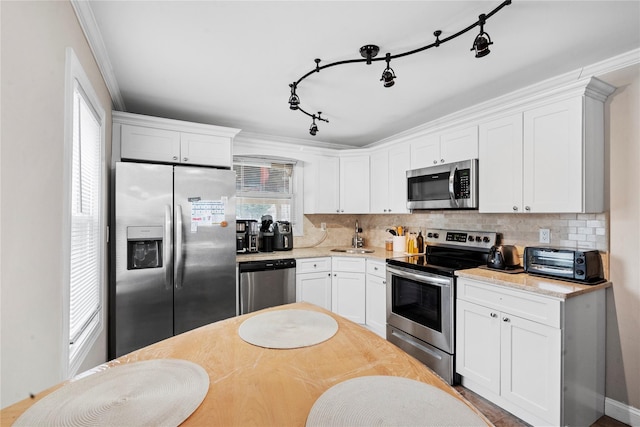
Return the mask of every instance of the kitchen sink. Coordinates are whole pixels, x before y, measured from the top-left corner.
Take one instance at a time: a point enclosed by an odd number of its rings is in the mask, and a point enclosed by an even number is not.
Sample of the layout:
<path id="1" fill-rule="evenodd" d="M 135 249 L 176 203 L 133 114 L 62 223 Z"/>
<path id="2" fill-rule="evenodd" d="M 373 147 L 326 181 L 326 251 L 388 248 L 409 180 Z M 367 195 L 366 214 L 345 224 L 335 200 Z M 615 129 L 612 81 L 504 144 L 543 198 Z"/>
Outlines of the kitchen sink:
<path id="1" fill-rule="evenodd" d="M 333 252 L 338 252 L 345 253 L 358 254 L 373 253 L 376 251 L 372 249 L 358 248 L 335 248 L 330 250 Z"/>

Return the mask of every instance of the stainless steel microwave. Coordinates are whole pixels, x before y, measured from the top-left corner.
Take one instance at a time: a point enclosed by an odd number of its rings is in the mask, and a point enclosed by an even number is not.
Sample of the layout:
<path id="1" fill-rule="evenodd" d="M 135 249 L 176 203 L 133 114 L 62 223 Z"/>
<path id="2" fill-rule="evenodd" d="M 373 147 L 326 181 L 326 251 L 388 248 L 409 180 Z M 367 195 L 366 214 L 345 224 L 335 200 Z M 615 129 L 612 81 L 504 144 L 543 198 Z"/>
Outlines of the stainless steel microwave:
<path id="1" fill-rule="evenodd" d="M 478 209 L 478 158 L 464 161 L 428 167 L 407 171 L 407 209 Z"/>

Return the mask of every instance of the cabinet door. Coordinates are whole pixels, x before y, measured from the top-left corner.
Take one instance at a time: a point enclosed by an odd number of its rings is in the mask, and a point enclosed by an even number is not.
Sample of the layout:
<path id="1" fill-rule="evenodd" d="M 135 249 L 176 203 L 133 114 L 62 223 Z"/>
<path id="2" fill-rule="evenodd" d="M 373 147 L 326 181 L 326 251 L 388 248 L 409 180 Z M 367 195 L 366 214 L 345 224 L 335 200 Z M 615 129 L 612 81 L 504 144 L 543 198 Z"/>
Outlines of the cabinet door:
<path id="1" fill-rule="evenodd" d="M 526 212 L 581 212 L 583 208 L 583 182 L 582 173 L 583 163 L 582 140 L 582 98 L 574 98 L 524 112 L 524 204 Z"/>
<path id="2" fill-rule="evenodd" d="M 508 117 L 481 124 L 479 130 L 479 212 L 484 213 L 523 212 L 522 200 L 523 182 L 522 114 L 518 113 Z"/>
<path id="3" fill-rule="evenodd" d="M 188 133 L 180 133 L 180 148 L 181 146 L 180 159 L 180 163 L 224 167 L 231 167 L 231 139 L 227 137 L 223 137 L 211 135 Z"/>
<path id="4" fill-rule="evenodd" d="M 561 419 L 561 393 L 562 381 L 561 360 L 562 356 L 561 345 L 561 330 L 507 314 L 502 314 L 501 322 L 501 394 L 506 399 L 553 425 L 560 425 Z"/>
<path id="5" fill-rule="evenodd" d="M 369 155 L 349 156 L 340 158 L 340 213 L 369 213 L 369 194 L 370 188 L 369 165 Z"/>
<path id="6" fill-rule="evenodd" d="M 172 131 L 123 124 L 121 127 L 121 157 L 124 159 L 130 159 L 154 161 L 172 163 L 179 162 L 180 156 L 180 132 Z"/>
<path id="7" fill-rule="evenodd" d="M 339 212 L 339 180 L 340 176 L 339 157 L 321 156 L 317 156 L 305 164 L 304 169 L 304 214 L 317 214 L 324 213 L 331 214 Z"/>
<path id="8" fill-rule="evenodd" d="M 390 161 L 389 154 L 389 150 L 383 149 L 372 153 L 370 157 L 370 213 L 385 213 L 389 212 L 390 205 L 389 166 Z"/>
<path id="9" fill-rule="evenodd" d="M 372 274 L 367 274 L 366 279 L 366 305 L 365 309 L 366 325 L 377 334 L 386 339 L 386 279 Z"/>
<path id="10" fill-rule="evenodd" d="M 410 169 L 418 169 L 435 165 L 440 163 L 440 138 L 438 134 L 430 134 L 412 141 L 411 140 L 410 147 L 411 156 L 410 163 Z"/>
<path id="11" fill-rule="evenodd" d="M 389 149 L 388 156 L 389 169 L 388 178 L 388 197 L 389 203 L 388 208 L 388 212 L 393 213 L 408 213 L 407 204 L 407 188 L 406 171 L 410 169 L 410 150 L 409 145 L 405 144 Z M 372 189 L 374 188 L 372 183 Z"/>
<path id="12" fill-rule="evenodd" d="M 365 285 L 365 273 L 338 272 L 334 272 L 332 279 L 332 311 L 356 323 L 363 324 L 366 322 L 365 315 L 366 310 L 365 305 L 365 294 L 366 290 Z"/>
<path id="13" fill-rule="evenodd" d="M 302 301 L 314 304 L 329 310 L 332 308 L 331 291 L 332 282 L 331 278 L 331 274 L 328 270 L 324 272 L 310 273 L 302 273 L 296 275 L 296 301 Z"/>
<path id="14" fill-rule="evenodd" d="M 485 387 L 496 394 L 500 394 L 500 322 L 499 311 L 458 299 L 456 310 L 456 372 Z"/>
<path id="15" fill-rule="evenodd" d="M 478 126 L 474 126 L 467 128 L 451 132 L 443 133 L 440 138 L 440 163 L 449 163 L 478 158 Z"/>

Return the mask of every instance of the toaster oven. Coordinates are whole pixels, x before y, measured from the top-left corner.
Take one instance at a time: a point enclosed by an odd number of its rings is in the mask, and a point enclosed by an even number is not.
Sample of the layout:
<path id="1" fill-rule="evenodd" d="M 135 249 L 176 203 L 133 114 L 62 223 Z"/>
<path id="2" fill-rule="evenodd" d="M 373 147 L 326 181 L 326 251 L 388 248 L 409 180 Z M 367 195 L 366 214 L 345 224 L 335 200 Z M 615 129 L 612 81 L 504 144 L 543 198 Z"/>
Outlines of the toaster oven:
<path id="1" fill-rule="evenodd" d="M 524 269 L 527 273 L 545 276 L 587 284 L 595 284 L 604 282 L 604 276 L 601 256 L 597 250 L 574 250 L 561 248 L 539 247 L 525 247 L 523 258 Z"/>

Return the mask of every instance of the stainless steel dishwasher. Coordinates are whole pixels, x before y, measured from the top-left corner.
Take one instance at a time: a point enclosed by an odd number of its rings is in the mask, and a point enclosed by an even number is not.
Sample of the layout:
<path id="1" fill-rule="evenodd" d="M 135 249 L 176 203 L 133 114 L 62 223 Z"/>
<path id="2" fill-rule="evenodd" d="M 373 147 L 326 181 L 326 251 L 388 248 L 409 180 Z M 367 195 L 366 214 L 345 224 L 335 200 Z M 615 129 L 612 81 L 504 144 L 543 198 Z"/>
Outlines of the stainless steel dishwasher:
<path id="1" fill-rule="evenodd" d="M 295 276 L 296 270 L 296 259 L 280 259 L 278 260 L 241 262 L 238 264 L 239 272 L 239 313 L 244 314 L 266 308 L 296 302 L 296 280 Z"/>

